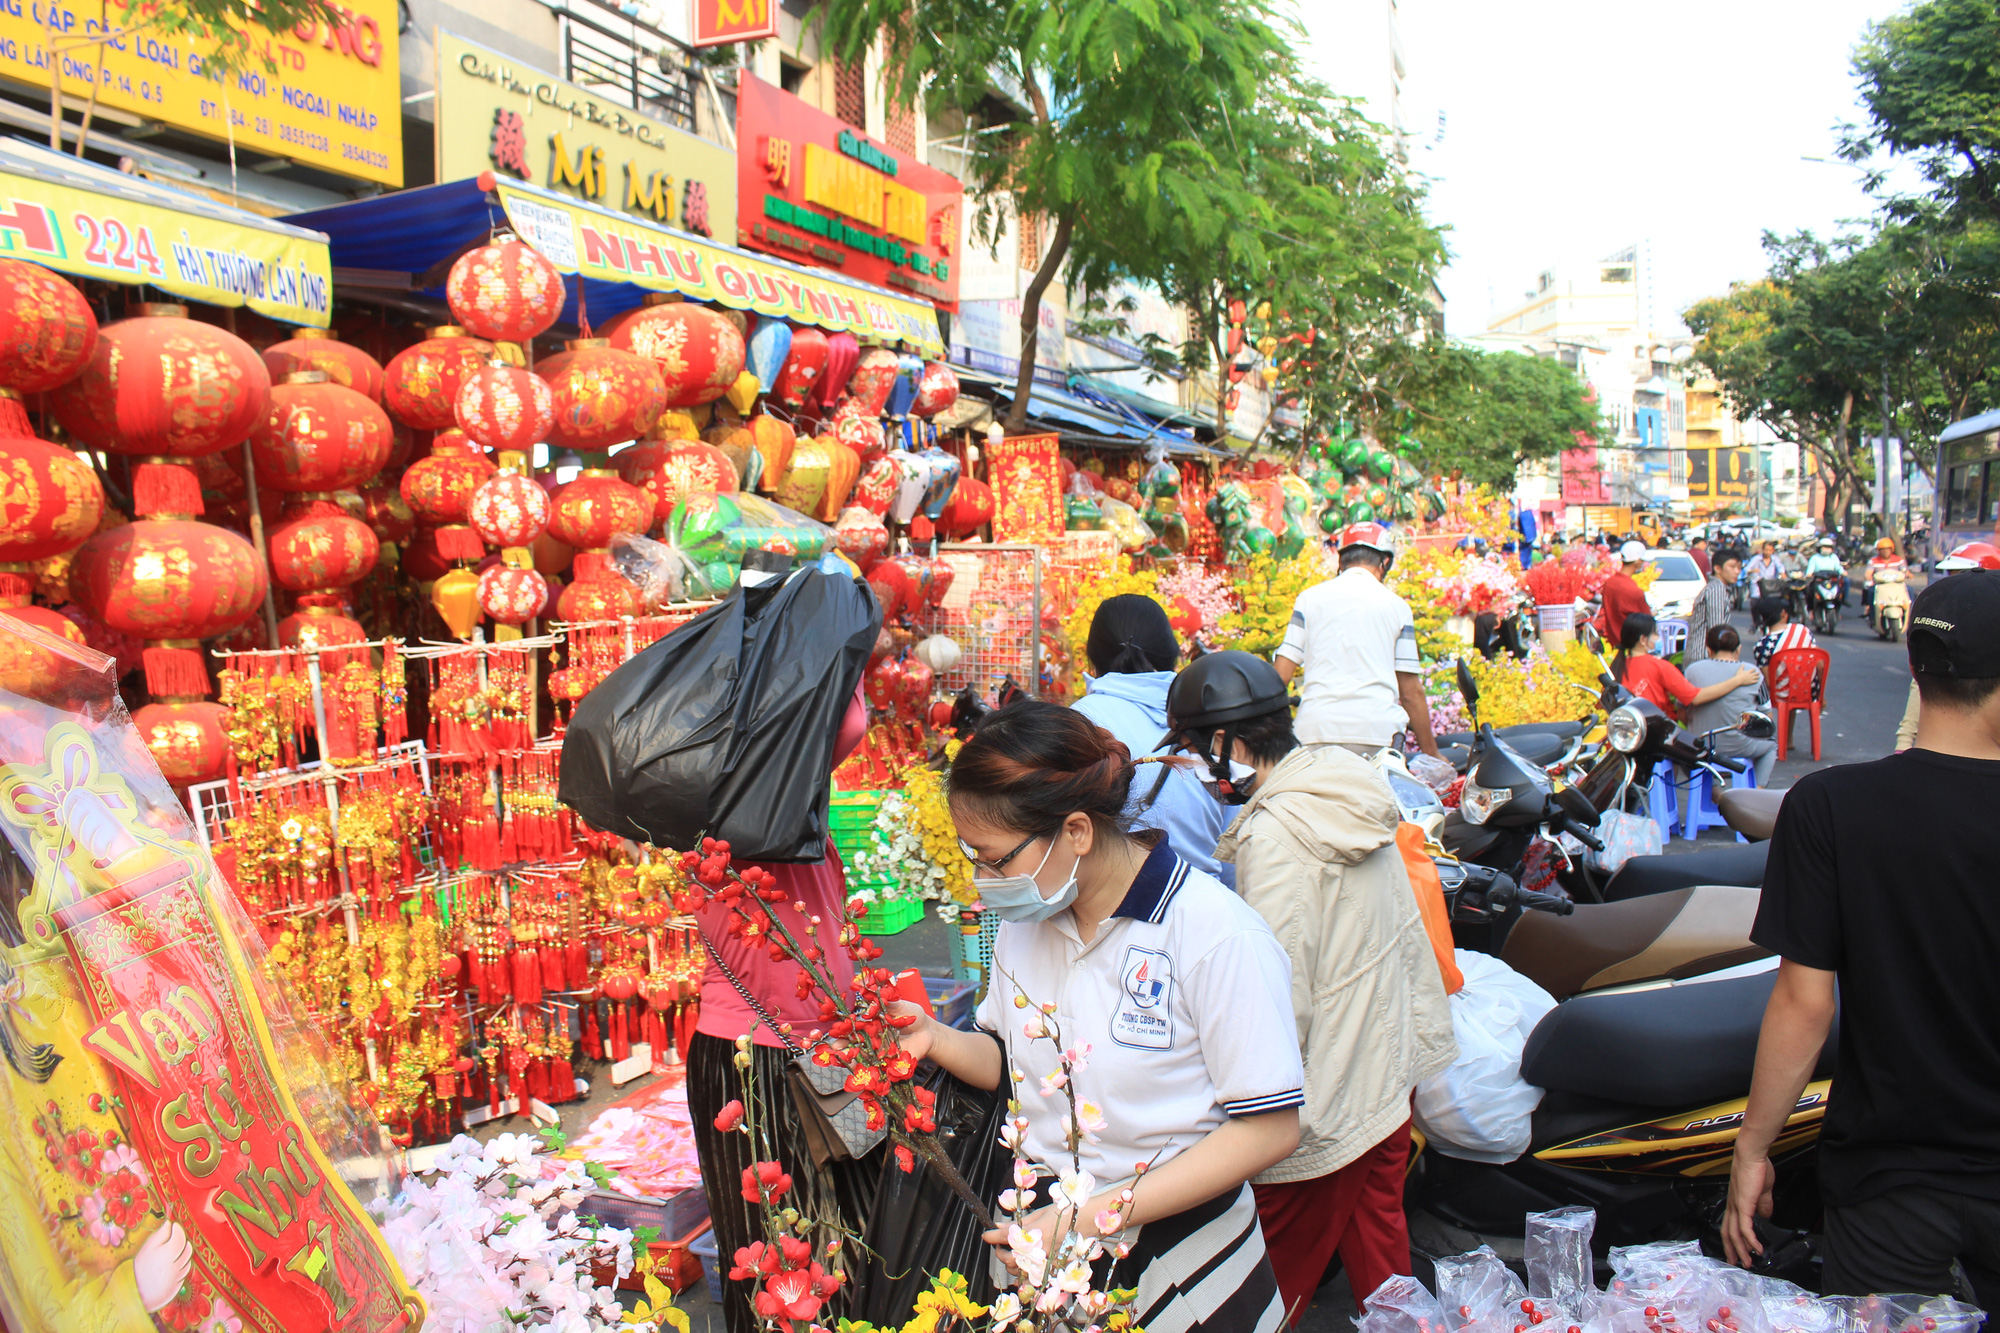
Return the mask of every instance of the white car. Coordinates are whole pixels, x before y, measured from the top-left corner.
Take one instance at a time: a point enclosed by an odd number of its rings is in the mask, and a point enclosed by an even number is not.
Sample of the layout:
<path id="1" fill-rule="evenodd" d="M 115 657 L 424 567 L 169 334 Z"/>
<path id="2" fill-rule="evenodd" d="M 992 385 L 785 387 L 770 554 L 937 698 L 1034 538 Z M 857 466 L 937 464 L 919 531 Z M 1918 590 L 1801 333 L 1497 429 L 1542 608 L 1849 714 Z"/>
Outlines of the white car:
<path id="1" fill-rule="evenodd" d="M 1695 597 L 1701 590 L 1706 580 L 1699 567 L 1686 551 L 1657 549 L 1647 551 L 1644 558 L 1660 571 L 1646 591 L 1653 613 L 1657 618 L 1686 619 Z"/>

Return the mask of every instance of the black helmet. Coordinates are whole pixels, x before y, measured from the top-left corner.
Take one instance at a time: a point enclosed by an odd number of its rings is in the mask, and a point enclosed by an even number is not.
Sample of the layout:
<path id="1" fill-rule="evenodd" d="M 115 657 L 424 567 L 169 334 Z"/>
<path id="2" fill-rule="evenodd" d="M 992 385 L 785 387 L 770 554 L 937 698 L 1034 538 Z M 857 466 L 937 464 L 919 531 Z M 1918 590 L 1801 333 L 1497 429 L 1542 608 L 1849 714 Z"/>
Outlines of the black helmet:
<path id="1" fill-rule="evenodd" d="M 1249 799 L 1248 785 L 1232 780 L 1230 763 L 1237 723 L 1283 710 L 1292 705 L 1285 683 L 1271 663 L 1249 652 L 1229 650 L 1206 654 L 1178 673 L 1170 688 L 1167 703 L 1170 744 L 1194 750 L 1205 761 L 1222 800 L 1237 805 Z M 1210 752 L 1210 742 L 1218 728 L 1224 732 L 1219 754 Z"/>

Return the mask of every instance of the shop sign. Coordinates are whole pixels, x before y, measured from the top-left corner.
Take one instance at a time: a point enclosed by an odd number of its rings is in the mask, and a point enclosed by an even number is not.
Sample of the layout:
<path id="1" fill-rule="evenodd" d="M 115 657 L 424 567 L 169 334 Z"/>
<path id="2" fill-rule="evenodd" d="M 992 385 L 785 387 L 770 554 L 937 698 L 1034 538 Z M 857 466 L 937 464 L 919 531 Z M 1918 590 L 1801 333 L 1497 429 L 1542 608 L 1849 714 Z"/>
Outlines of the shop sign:
<path id="1" fill-rule="evenodd" d="M 99 105 L 322 170 L 399 187 L 403 184 L 401 103 L 396 0 L 352 0 L 335 6 L 340 22 L 307 24 L 275 34 L 254 25 L 243 30 L 251 48 L 247 68 L 216 80 L 206 75 L 200 41 L 171 31 L 146 29 L 105 43 L 102 48 L 75 40 L 119 25 L 116 7 L 67 6 L 59 0 L 0 0 L 0 76 L 42 88 L 51 86 L 51 67 L 58 62 L 64 95 L 87 98 L 95 87 Z"/>
<path id="2" fill-rule="evenodd" d="M 740 218 L 737 232 L 743 245 L 816 266 L 834 268 L 861 281 L 906 291 L 947 309 L 956 308 L 963 190 L 958 179 L 881 146 L 847 124 L 744 71 L 737 90 Z"/>
<path id="3" fill-rule="evenodd" d="M 1687 490 L 1690 499 L 1711 499 L 1720 500 L 1748 498 L 1753 465 L 1749 449 L 1696 448 L 1687 450 Z"/>
<path id="4" fill-rule="evenodd" d="M 932 358 L 944 353 L 935 311 L 930 306 L 884 291 L 866 288 L 830 275 L 777 262 L 658 228 L 540 190 L 531 192 L 497 180 L 492 184 L 515 230 L 563 271 L 606 282 L 622 283 L 853 334 L 864 342 L 905 342 Z"/>
<path id="5" fill-rule="evenodd" d="M 572 195 L 586 201 L 695 234 L 733 242 L 737 225 L 735 156 L 718 145 L 440 29 L 437 35 L 438 68 L 435 130 L 439 181 L 461 180 L 488 172 Z"/>
<path id="6" fill-rule="evenodd" d="M 777 16 L 777 0 L 691 0 L 693 37 L 690 44 L 697 48 L 770 38 L 778 35 Z"/>
<path id="7" fill-rule="evenodd" d="M 8 170 L 0 172 L 0 256 L 30 261 L 77 277 L 150 286 L 184 300 L 249 309 L 282 321 L 320 327 L 328 326 L 332 283 L 329 250 L 323 237 L 297 228 L 269 228 L 233 223 L 132 199 L 91 192 Z"/>

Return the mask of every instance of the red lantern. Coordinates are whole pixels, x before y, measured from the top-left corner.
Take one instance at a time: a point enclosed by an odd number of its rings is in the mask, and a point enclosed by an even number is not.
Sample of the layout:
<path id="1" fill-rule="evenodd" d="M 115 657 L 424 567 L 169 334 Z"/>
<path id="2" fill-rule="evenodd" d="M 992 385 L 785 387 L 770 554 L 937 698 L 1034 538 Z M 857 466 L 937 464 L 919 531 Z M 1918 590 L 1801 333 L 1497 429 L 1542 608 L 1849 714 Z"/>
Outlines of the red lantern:
<path id="1" fill-rule="evenodd" d="M 849 412 L 837 417 L 833 424 L 833 436 L 853 451 L 864 468 L 888 454 L 888 446 L 879 420 Z"/>
<path id="2" fill-rule="evenodd" d="M 324 592 L 353 585 L 374 569 L 380 554 L 379 540 L 368 524 L 342 511 L 339 506 L 320 499 L 287 510 L 280 526 L 271 534 L 268 544 L 273 571 L 279 585 L 291 592 Z"/>
<path id="3" fill-rule="evenodd" d="M 72 550 L 96 531 L 103 510 L 103 490 L 93 467 L 67 449 L 28 437 L 0 438 L 0 565 L 29 563 Z"/>
<path id="4" fill-rule="evenodd" d="M 178 789 L 219 779 L 225 771 L 229 747 L 228 730 L 234 719 L 230 709 L 202 699 L 174 698 L 146 704 L 133 713 L 132 722 L 168 782 Z"/>
<path id="5" fill-rule="evenodd" d="M 478 595 L 480 606 L 487 616 L 498 624 L 519 625 L 539 615 L 549 598 L 549 588 L 542 576 L 531 568 L 520 569 L 497 563 L 478 576 Z"/>
<path id="6" fill-rule="evenodd" d="M 585 552 L 605 549 L 613 537 L 622 533 L 643 533 L 651 524 L 656 506 L 647 493 L 622 480 L 610 469 L 586 469 L 555 497 L 548 529 L 559 541 Z"/>
<path id="7" fill-rule="evenodd" d="M 905 663 L 897 657 L 887 656 L 872 662 L 864 672 L 864 694 L 870 706 L 880 709 L 894 708 L 902 701 Z"/>
<path id="8" fill-rule="evenodd" d="M 454 406 L 459 427 L 475 442 L 491 450 L 525 453 L 547 438 L 554 419 L 553 396 L 546 382 L 533 372 L 495 360 L 465 378 Z"/>
<path id="9" fill-rule="evenodd" d="M 890 537 L 881 517 L 858 505 L 848 507 L 842 511 L 835 525 L 833 538 L 836 549 L 853 561 L 866 574 L 887 553 Z"/>
<path id="10" fill-rule="evenodd" d="M 623 616 L 640 614 L 645 609 L 639 589 L 614 571 L 603 553 L 585 551 L 577 553 L 576 578 L 559 596 L 557 613 L 560 619 L 571 622 L 618 619 Z"/>
<path id="11" fill-rule="evenodd" d="M 330 381 L 322 370 L 294 371 L 285 382 L 272 387 L 267 414 L 251 436 L 251 451 L 260 484 L 293 494 L 351 489 L 383 469 L 393 445 L 393 430 L 386 412 L 365 394 Z"/>
<path id="12" fill-rule="evenodd" d="M 732 461 L 721 450 L 702 442 L 674 440 L 645 441 L 612 457 L 613 465 L 626 482 L 646 490 L 653 502 L 656 522 L 666 522 L 675 504 L 685 495 L 697 491 L 723 493 L 737 490 L 737 473 Z"/>
<path id="13" fill-rule="evenodd" d="M 829 350 L 826 368 L 820 377 L 815 397 L 823 412 L 839 401 L 855 370 L 860 354 L 859 343 L 851 333 L 839 332 L 827 336 Z"/>
<path id="14" fill-rule="evenodd" d="M 447 325 L 431 329 L 429 337 L 397 354 L 385 369 L 384 401 L 389 411 L 404 424 L 419 430 L 444 430 L 455 425 L 457 396 L 465 380 L 482 366 L 493 350 L 490 343 L 468 336 L 463 328 Z"/>
<path id="15" fill-rule="evenodd" d="M 364 507 L 362 516 L 382 543 L 403 543 L 409 539 L 416 527 L 415 513 L 402 498 L 398 487 L 379 483 L 360 492 Z"/>
<path id="16" fill-rule="evenodd" d="M 474 493 L 469 504 L 468 517 L 475 532 L 489 545 L 505 548 L 529 546 L 547 527 L 552 507 L 548 492 L 534 479 L 510 470 L 502 472 L 483 483 Z"/>
<path id="17" fill-rule="evenodd" d="M 329 648 L 366 642 L 367 635 L 362 626 L 345 613 L 346 607 L 340 595 L 331 593 L 308 594 L 297 597 L 293 614 L 280 620 L 278 628 L 280 645 L 291 648 Z"/>
<path id="18" fill-rule="evenodd" d="M 85 632 L 74 621 L 46 607 L 0 605 L 0 689 L 27 697 L 35 697 L 64 670 L 69 658 L 59 650 L 16 630 L 9 622 L 10 618 L 72 645 L 87 646 Z"/>
<path id="19" fill-rule="evenodd" d="M 934 609 L 942 607 L 955 577 L 955 568 L 942 555 L 934 555 L 929 559 L 930 575 L 928 590 L 928 605 Z"/>
<path id="20" fill-rule="evenodd" d="M 91 308 L 73 283 L 43 267 L 17 260 L 0 258 L 0 387 L 23 395 L 51 390 L 77 375 L 90 360 L 99 331 Z"/>
<path id="21" fill-rule="evenodd" d="M 657 365 L 662 375 L 668 407 L 684 407 L 710 403 L 724 396 L 744 368 L 746 349 L 742 333 L 734 323 L 715 311 L 686 302 L 671 302 L 644 307 L 620 324 L 610 339 L 612 346 L 646 357 Z"/>
<path id="22" fill-rule="evenodd" d="M 801 326 L 794 329 L 791 347 L 769 391 L 769 397 L 790 410 L 797 411 L 805 407 L 827 366 L 829 354 L 829 339 L 822 330 L 809 326 Z"/>
<path id="23" fill-rule="evenodd" d="M 561 314 L 566 294 L 562 276 L 545 256 L 511 234 L 502 233 L 490 244 L 468 251 L 454 263 L 445 281 L 446 298 L 458 323 L 481 338 L 524 344 L 553 325 Z"/>
<path id="24" fill-rule="evenodd" d="M 938 529 L 949 539 L 960 540 L 974 535 L 991 520 L 994 512 L 994 499 L 992 490 L 986 483 L 968 476 L 960 479 L 937 522 Z"/>
<path id="25" fill-rule="evenodd" d="M 914 656 L 904 661 L 901 695 L 901 701 L 906 711 L 919 716 L 928 702 L 935 682 L 935 675 L 931 667 Z"/>
<path id="26" fill-rule="evenodd" d="M 449 430 L 440 433 L 433 442 L 431 455 L 412 464 L 401 480 L 401 495 L 416 515 L 419 522 L 438 529 L 437 549 L 448 560 L 475 560 L 484 555 L 484 546 L 466 525 L 472 494 L 498 470 L 462 432 Z"/>
<path id="27" fill-rule="evenodd" d="M 911 407 L 912 415 L 926 419 L 934 417 L 954 405 L 960 395 L 960 386 L 956 375 L 949 365 L 938 361 L 926 363 L 918 379 L 916 394 Z"/>
<path id="28" fill-rule="evenodd" d="M 881 417 L 900 370 L 900 363 L 896 353 L 886 348 L 872 347 L 862 352 L 848 385 L 849 401 L 860 416 L 873 419 Z"/>
<path id="29" fill-rule="evenodd" d="M 189 520 L 141 520 L 97 534 L 78 548 L 70 577 L 72 596 L 93 618 L 112 629 L 150 642 L 144 652 L 149 691 L 156 696 L 198 696 L 208 691 L 206 666 L 198 650 L 188 642 L 220 636 L 246 622 L 260 609 L 268 585 L 265 569 L 248 541 L 225 529 Z"/>
<path id="30" fill-rule="evenodd" d="M 867 580 L 874 590 L 881 605 L 884 622 L 892 620 L 904 611 L 921 605 L 922 590 L 910 580 L 909 571 L 894 559 L 884 559 L 867 572 Z"/>
<path id="31" fill-rule="evenodd" d="M 902 477 L 901 469 L 897 462 L 885 455 L 866 465 L 852 502 L 878 516 L 886 514 Z"/>
<path id="32" fill-rule="evenodd" d="M 385 379 L 383 367 L 361 347 L 339 341 L 329 329 L 298 328 L 290 339 L 267 347 L 261 354 L 274 383 L 282 383 L 289 374 L 303 370 L 316 370 L 324 373 L 330 382 L 355 391 L 376 402 L 382 399 Z"/>
<path id="33" fill-rule="evenodd" d="M 605 338 L 569 341 L 565 351 L 542 361 L 537 369 L 553 390 L 555 421 L 549 436 L 554 442 L 580 452 L 601 451 L 651 433 L 666 402 L 666 387 L 657 366 L 647 358 L 611 346 Z"/>

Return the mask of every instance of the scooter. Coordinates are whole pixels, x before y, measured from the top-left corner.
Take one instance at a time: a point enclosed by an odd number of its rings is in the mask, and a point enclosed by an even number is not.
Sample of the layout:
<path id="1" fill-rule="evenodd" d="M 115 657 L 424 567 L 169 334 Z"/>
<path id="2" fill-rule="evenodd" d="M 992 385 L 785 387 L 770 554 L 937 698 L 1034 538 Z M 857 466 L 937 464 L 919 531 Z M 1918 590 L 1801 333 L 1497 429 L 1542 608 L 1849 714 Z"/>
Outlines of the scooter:
<path id="1" fill-rule="evenodd" d="M 1808 615 L 1808 595 L 1811 579 L 1801 568 L 1793 568 L 1784 575 L 1784 593 L 1791 618 L 1796 621 L 1804 622 Z"/>
<path id="2" fill-rule="evenodd" d="M 1907 571 L 1899 565 L 1874 570 L 1871 576 L 1873 596 L 1869 614 L 1870 624 L 1879 637 L 1893 643 L 1898 641 L 1906 627 L 1911 600 L 1906 586 Z"/>
<path id="3" fill-rule="evenodd" d="M 1810 611 L 1814 629 L 1818 633 L 1831 635 L 1837 633 L 1839 614 L 1842 602 L 1841 576 L 1828 570 L 1813 574 L 1809 593 Z"/>

